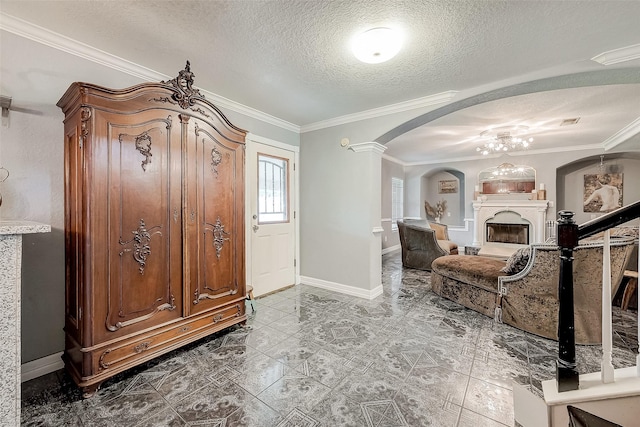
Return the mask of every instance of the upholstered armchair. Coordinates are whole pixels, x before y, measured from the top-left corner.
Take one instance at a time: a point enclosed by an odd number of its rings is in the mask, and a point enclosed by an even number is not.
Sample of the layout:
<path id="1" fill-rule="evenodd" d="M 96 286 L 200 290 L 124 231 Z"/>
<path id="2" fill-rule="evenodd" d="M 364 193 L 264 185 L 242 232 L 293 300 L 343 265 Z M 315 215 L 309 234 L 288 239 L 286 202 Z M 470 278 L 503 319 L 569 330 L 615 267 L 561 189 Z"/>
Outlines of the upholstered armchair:
<path id="1" fill-rule="evenodd" d="M 425 220 L 397 220 L 402 253 L 402 263 L 404 267 L 430 271 L 433 260 L 441 256 L 458 254 L 458 245 L 449 240 L 447 226 L 442 224 L 435 223 L 431 223 Z"/>

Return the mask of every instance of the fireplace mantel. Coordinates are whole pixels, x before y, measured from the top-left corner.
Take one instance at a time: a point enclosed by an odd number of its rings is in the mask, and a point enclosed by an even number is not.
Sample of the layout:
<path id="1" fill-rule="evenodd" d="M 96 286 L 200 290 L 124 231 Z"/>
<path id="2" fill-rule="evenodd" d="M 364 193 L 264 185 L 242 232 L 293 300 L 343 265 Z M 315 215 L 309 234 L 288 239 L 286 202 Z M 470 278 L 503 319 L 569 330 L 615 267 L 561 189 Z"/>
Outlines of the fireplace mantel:
<path id="1" fill-rule="evenodd" d="M 483 200 L 479 199 L 473 202 L 474 216 L 474 221 L 473 246 L 480 246 L 486 244 L 486 237 L 484 232 L 486 221 L 494 217 L 498 212 L 509 211 L 515 212 L 523 218 L 531 223 L 532 229 L 530 243 L 544 243 L 545 238 L 544 234 L 545 230 L 546 214 L 549 204 L 549 200 L 513 200 L 493 199 Z"/>

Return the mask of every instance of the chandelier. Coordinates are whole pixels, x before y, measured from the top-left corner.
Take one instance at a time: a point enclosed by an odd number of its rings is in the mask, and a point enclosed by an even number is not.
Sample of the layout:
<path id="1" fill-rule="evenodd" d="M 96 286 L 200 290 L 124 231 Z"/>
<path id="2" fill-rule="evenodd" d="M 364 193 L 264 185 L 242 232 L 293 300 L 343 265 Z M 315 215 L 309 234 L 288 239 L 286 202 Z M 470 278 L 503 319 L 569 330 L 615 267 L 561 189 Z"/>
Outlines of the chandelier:
<path id="1" fill-rule="evenodd" d="M 508 127 L 509 130 L 504 130 L 504 128 L 493 129 L 485 131 L 480 134 L 480 137 L 485 140 L 482 145 L 477 147 L 475 150 L 483 155 L 487 155 L 493 153 L 499 153 L 511 151 L 524 150 L 528 148 L 534 139 L 531 137 L 527 138 L 522 136 L 528 128 L 527 126 L 514 126 L 512 127 Z"/>

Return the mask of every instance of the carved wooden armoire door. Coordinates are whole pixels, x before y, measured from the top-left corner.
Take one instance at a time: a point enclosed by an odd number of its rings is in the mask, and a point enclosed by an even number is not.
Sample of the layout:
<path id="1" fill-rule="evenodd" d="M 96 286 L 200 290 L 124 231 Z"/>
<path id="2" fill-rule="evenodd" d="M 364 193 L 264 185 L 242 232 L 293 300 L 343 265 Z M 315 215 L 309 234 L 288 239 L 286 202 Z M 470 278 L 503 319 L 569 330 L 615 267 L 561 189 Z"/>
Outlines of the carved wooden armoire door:
<path id="1" fill-rule="evenodd" d="M 186 154 L 187 182 L 192 183 L 187 189 L 187 204 L 189 208 L 187 223 L 187 239 L 190 292 L 189 315 L 223 305 L 243 294 L 239 290 L 239 275 L 244 269 L 244 252 L 243 248 L 244 236 L 243 212 L 239 210 L 243 205 L 244 195 L 243 177 L 244 145 L 233 144 L 218 130 L 201 121 L 191 119 L 188 124 Z M 240 313 L 242 307 L 238 305 L 230 308 Z"/>
<path id="2" fill-rule="evenodd" d="M 125 334 L 178 318 L 182 317 L 182 235 L 181 166 L 182 162 L 180 128 L 177 117 L 161 110 L 152 110 L 136 116 L 134 121 L 131 116 L 108 113 L 96 110 L 95 124 L 105 126 L 106 146 L 97 148 L 104 152 L 108 159 L 104 177 L 108 188 L 106 212 L 108 221 L 105 228 L 108 236 L 108 271 L 105 325 L 109 332 L 121 331 Z M 112 339 L 113 334 L 105 333 Z"/>

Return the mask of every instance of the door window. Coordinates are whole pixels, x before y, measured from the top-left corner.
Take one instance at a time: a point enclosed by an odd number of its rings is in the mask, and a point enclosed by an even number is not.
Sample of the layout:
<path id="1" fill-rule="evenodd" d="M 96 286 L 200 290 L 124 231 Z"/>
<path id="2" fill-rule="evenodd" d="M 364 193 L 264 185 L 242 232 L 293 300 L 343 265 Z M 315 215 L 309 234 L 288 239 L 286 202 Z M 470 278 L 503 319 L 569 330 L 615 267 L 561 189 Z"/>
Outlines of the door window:
<path id="1" fill-rule="evenodd" d="M 258 153 L 258 224 L 288 222 L 288 204 L 289 198 L 288 191 L 288 161 L 289 160 Z"/>

